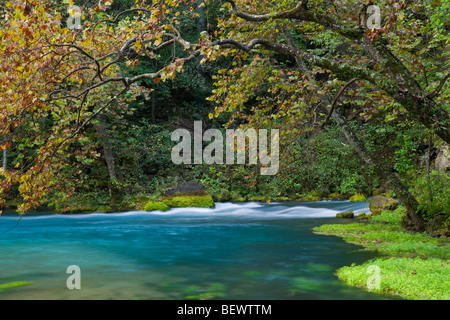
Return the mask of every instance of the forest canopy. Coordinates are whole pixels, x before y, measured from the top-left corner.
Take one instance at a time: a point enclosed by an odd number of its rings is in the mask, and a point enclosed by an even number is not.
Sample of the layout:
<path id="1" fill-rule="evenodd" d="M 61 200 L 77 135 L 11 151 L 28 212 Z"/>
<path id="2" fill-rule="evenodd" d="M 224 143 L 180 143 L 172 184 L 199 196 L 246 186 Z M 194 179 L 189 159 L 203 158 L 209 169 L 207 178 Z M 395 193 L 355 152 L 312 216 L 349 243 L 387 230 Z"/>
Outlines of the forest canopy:
<path id="1" fill-rule="evenodd" d="M 391 193 L 400 199 L 414 228 L 422 231 L 425 223 L 440 215 L 448 217 L 450 181 L 447 169 L 436 168 L 436 158 L 447 152 L 450 141 L 449 90 L 449 0 L 358 1 L 354 0 L 328 1 L 179 0 L 153 1 L 106 0 L 102 1 L 1 1 L 0 90 L 0 134 L 4 160 L 1 184 L 2 206 L 12 199 L 19 199 L 18 210 L 22 214 L 41 205 L 49 205 L 65 211 L 76 196 L 90 194 L 96 205 L 120 205 L 126 203 L 126 195 L 155 194 L 167 185 L 190 179 L 202 180 L 216 200 L 325 198 L 331 194 L 349 195 L 360 193 L 369 196 L 380 190 Z M 179 127 L 190 129 L 194 120 L 203 120 L 208 126 L 221 129 L 234 128 L 279 129 L 281 133 L 280 172 L 274 177 L 260 177 L 256 165 L 175 166 L 170 160 L 170 132 Z"/>

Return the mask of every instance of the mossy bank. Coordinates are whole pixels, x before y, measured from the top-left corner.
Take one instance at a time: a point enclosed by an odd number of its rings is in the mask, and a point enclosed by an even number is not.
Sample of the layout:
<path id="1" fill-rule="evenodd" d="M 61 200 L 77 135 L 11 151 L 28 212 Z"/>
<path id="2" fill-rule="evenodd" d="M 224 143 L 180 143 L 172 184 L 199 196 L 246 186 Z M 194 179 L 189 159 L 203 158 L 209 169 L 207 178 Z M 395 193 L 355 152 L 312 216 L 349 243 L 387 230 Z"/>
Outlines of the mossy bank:
<path id="1" fill-rule="evenodd" d="M 314 228 L 315 233 L 342 237 L 345 241 L 363 246 L 367 250 L 377 250 L 384 256 L 370 260 L 361 265 L 354 264 L 340 268 L 336 273 L 339 278 L 350 285 L 370 289 L 375 292 L 382 294 L 397 295 L 405 299 L 426 300 L 450 300 L 450 243 L 448 238 L 442 237 L 432 237 L 426 234 L 412 233 L 403 230 L 402 223 L 405 216 L 404 209 L 400 207 L 394 211 L 384 211 L 380 215 L 372 216 L 368 221 L 342 225 L 338 224 L 330 224 Z M 369 284 L 375 274 L 370 270 L 379 270 L 379 285 L 374 287 Z"/>
<path id="2" fill-rule="evenodd" d="M 188 193 L 179 194 L 175 194 L 161 199 L 157 201 L 150 200 L 145 206 L 145 211 L 166 211 L 171 208 L 190 207 L 199 207 L 214 208 L 215 204 L 212 198 L 208 193 L 203 191 Z"/>

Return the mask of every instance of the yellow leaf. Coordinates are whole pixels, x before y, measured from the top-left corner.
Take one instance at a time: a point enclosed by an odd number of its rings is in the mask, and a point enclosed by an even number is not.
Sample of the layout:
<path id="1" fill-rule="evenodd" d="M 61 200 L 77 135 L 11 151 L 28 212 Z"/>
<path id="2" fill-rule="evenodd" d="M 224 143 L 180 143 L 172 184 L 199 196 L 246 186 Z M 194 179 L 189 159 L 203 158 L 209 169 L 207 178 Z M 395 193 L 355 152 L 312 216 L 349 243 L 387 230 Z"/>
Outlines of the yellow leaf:
<path id="1" fill-rule="evenodd" d="M 162 41 L 162 40 L 159 36 L 158 38 L 154 43 L 155 46 L 158 46 Z"/>
<path id="2" fill-rule="evenodd" d="M 136 40 L 135 46 L 138 50 L 139 49 L 143 46 L 142 45 L 140 40 Z"/>

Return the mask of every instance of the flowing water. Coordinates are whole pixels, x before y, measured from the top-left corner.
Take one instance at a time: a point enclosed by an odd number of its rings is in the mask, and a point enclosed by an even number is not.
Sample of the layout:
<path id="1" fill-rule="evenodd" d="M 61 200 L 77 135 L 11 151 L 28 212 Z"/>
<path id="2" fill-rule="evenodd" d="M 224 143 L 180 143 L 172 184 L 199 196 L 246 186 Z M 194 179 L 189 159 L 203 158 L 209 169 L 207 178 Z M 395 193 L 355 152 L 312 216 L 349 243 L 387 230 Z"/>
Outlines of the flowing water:
<path id="1" fill-rule="evenodd" d="M 361 250 L 359 246 L 346 243 L 341 238 L 314 234 L 311 228 L 327 223 L 348 223 L 348 219 L 334 219 L 337 212 L 348 210 L 369 212 L 366 202 L 326 201 L 310 203 L 217 203 L 215 209 L 197 208 L 172 209 L 166 212 L 143 212 L 79 214 L 70 215 L 50 214 L 32 214 L 24 216 L 16 227 L 10 230 L 17 223 L 18 215 L 4 214 L 0 219 L 0 284 L 17 281 L 31 281 L 28 285 L 0 291 L 0 299 L 213 299 L 376 299 L 385 298 L 360 288 L 350 287 L 338 280 L 334 273 L 339 267 L 353 263 L 361 263 L 377 255 L 373 252 Z M 66 283 L 71 274 L 66 271 L 69 265 L 80 266 L 81 289 L 68 290 Z"/>

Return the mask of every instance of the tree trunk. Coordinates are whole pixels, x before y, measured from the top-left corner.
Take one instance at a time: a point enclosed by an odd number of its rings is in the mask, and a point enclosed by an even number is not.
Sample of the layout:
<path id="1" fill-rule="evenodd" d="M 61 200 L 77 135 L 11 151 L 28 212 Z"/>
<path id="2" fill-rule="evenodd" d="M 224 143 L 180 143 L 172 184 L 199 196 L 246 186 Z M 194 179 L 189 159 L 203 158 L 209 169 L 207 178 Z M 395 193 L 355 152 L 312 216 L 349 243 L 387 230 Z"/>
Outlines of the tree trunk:
<path id="1" fill-rule="evenodd" d="M 347 122 L 344 116 L 340 114 L 336 109 L 331 116 L 343 132 L 348 142 L 352 145 L 359 156 L 365 163 L 374 167 L 375 169 L 395 192 L 397 196 L 401 201 L 403 206 L 407 209 L 407 215 L 414 227 L 418 231 L 424 231 L 425 224 L 423 219 L 419 212 L 419 204 L 412 194 L 408 190 L 396 175 L 383 165 L 370 151 L 366 149 L 363 143 L 359 139 Z"/>
<path id="2" fill-rule="evenodd" d="M 99 136 L 102 143 L 104 156 L 106 164 L 108 169 L 110 180 L 108 184 L 109 191 L 110 195 L 110 205 L 113 211 L 117 211 L 119 205 L 123 198 L 121 189 L 120 184 L 123 181 L 121 173 L 117 169 L 116 165 L 115 165 L 113 149 L 109 140 L 109 137 L 106 126 L 107 126 L 107 116 L 102 113 L 97 116 L 97 122 L 94 126 Z"/>

